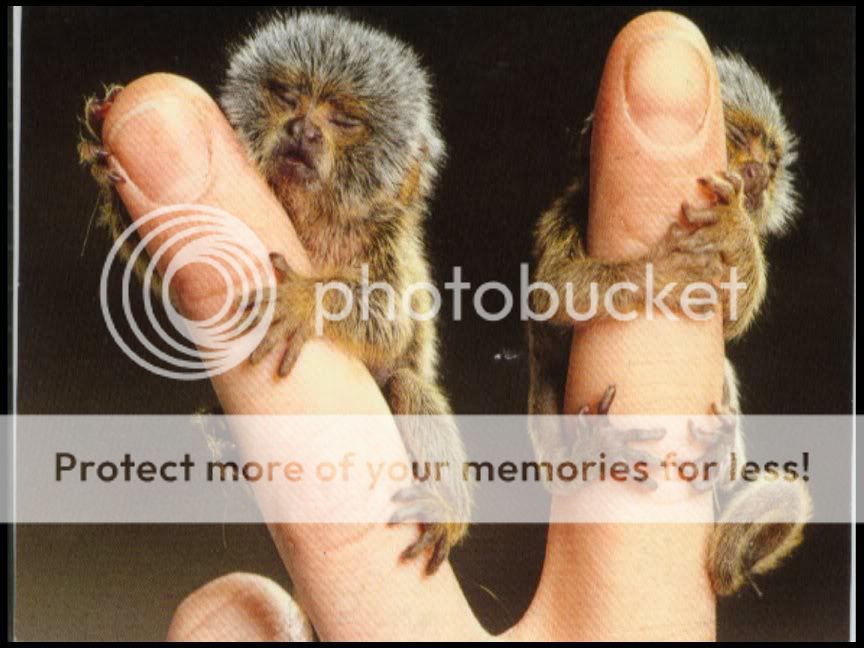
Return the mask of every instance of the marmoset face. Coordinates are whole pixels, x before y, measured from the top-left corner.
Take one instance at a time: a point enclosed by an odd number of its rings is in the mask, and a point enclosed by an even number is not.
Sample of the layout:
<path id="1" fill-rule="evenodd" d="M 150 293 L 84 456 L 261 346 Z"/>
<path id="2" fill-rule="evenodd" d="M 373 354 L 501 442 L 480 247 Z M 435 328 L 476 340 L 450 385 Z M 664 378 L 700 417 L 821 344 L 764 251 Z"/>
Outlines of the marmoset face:
<path id="1" fill-rule="evenodd" d="M 763 208 L 765 200 L 770 198 L 770 190 L 777 174 L 782 151 L 779 143 L 765 128 L 762 124 L 754 123 L 752 119 L 739 115 L 727 114 L 727 149 L 730 168 L 740 174 L 743 180 L 748 211 L 757 212 Z"/>
<path id="2" fill-rule="evenodd" d="M 272 185 L 295 185 L 315 192 L 330 182 L 336 168 L 346 159 L 350 159 L 351 150 L 369 141 L 371 137 L 367 112 L 362 102 L 347 91 L 334 88 L 313 93 L 308 84 L 299 80 L 291 81 L 283 74 L 280 79 L 268 79 L 263 90 L 266 96 L 266 132 L 260 164 Z"/>
<path id="3" fill-rule="evenodd" d="M 277 16 L 259 28 L 234 51 L 221 98 L 222 106 L 253 160 L 284 202 L 301 191 L 322 196 L 338 210 L 360 211 L 373 200 L 400 196 L 408 178 L 413 178 L 422 199 L 429 190 L 443 156 L 443 145 L 436 129 L 428 79 L 414 51 L 397 39 L 359 23 L 333 15 L 310 12 Z"/>
<path id="4" fill-rule="evenodd" d="M 788 127 L 775 94 L 765 80 L 740 56 L 719 52 L 716 56 L 718 74 L 721 84 L 726 125 L 728 168 L 742 176 L 747 209 L 753 216 L 761 233 L 783 233 L 798 211 L 792 166 L 796 159 L 797 139 Z"/>

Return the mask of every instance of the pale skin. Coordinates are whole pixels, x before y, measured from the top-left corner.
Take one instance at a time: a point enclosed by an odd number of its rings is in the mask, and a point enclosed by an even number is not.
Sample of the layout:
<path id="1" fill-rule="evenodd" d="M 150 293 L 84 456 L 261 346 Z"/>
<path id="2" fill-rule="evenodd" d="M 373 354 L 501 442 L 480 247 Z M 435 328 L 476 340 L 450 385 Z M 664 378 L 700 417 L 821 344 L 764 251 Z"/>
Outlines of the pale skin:
<path id="1" fill-rule="evenodd" d="M 589 506 L 582 493 L 554 499 L 546 562 L 538 591 L 526 615 L 499 640 L 714 639 L 714 603 L 701 558 L 706 533 L 704 525 L 651 526 L 553 523 L 566 509 Z M 133 219 L 162 205 L 181 202 L 208 203 L 241 217 L 272 250 L 282 254 L 297 272 L 308 271 L 308 260 L 282 207 L 249 163 L 216 105 L 199 87 L 179 77 L 152 74 L 127 86 L 113 104 L 102 131 L 113 169 L 122 179 L 116 186 Z M 383 523 L 359 525 L 272 524 L 269 530 L 296 587 L 295 594 L 321 637 L 328 640 L 487 640 L 491 638 L 475 619 L 448 563 L 428 577 L 420 561 L 399 562 L 398 556 L 419 532 L 416 524 L 389 526 Z M 699 204 L 693 179 L 723 167 L 724 144 L 719 93 L 697 96 L 676 90 L 691 86 L 692 63 L 690 50 L 674 45 L 684 41 L 709 58 L 707 46 L 695 26 L 672 14 L 654 14 L 639 17 L 624 30 L 610 53 L 606 74 L 624 74 L 619 60 L 630 59 L 629 82 L 640 90 L 628 98 L 630 112 L 639 111 L 658 130 L 651 146 L 633 124 L 597 119 L 592 157 L 592 184 L 619 186 L 630 183 L 631 198 L 673 211 L 686 199 Z M 719 319 L 707 324 L 681 323 L 676 331 L 633 323 L 589 328 L 574 346 L 565 410 L 574 414 L 585 402 L 595 402 L 609 381 L 619 385 L 616 406 L 621 412 L 704 413 L 719 398 L 722 381 L 722 331 Z M 228 414 L 388 413 L 378 387 L 363 365 L 332 344 L 313 339 L 305 344 L 289 377 L 276 379 L 280 357 L 274 353 L 255 365 L 246 363 L 212 380 L 222 405 Z M 262 579 L 234 574 L 195 593 L 179 608 L 170 628 L 169 639 L 288 639 L 280 611 L 286 609 L 287 594 Z M 683 403 L 680 390 L 646 389 L 637 363 L 631 368 L 592 365 L 591 345 L 616 345 L 658 348 L 673 335 L 689 339 L 672 362 L 697 359 L 704 375 L 690 376 Z M 668 228 L 669 220 L 633 216 L 626 232 L 615 229 L 610 205 L 592 199 L 591 223 L 602 246 L 591 253 L 612 258 L 637 254 Z M 701 146 L 686 146 L 677 163 L 690 184 L 633 182 L 632 170 L 612 162 L 641 146 L 640 167 L 647 176 L 668 174 L 668 150 L 681 144 L 675 137 L 696 109 L 708 115 Z M 224 287 L 202 268 L 187 268 L 177 276 L 176 297 L 179 307 L 192 317 L 208 315 L 224 301 Z M 382 456 L 406 460 L 395 424 L 375 431 L 352 448 L 380 460 Z M 393 510 L 386 493 L 355 489 L 345 491 L 345 509 L 382 511 Z M 683 122 L 676 126 L 650 119 L 657 106 L 646 86 L 671 97 Z M 662 486 L 655 493 L 628 490 L 617 495 L 622 506 L 643 507 L 662 500 L 677 485 Z M 613 80 L 602 85 L 597 107 L 621 111 L 624 100 Z M 711 507 L 710 497 L 687 490 L 681 506 L 701 511 Z M 291 455 L 313 459 L 327 450 L 310 438 L 307 446 L 289 449 Z M 644 444 L 659 455 L 676 442 L 675 433 L 661 441 Z M 633 45 L 657 35 L 671 47 L 647 49 Z M 309 505 L 296 489 L 285 495 L 286 506 Z M 666 71 L 662 77 L 652 76 L 659 65 Z M 680 66 L 668 59 L 680 56 L 685 59 Z"/>

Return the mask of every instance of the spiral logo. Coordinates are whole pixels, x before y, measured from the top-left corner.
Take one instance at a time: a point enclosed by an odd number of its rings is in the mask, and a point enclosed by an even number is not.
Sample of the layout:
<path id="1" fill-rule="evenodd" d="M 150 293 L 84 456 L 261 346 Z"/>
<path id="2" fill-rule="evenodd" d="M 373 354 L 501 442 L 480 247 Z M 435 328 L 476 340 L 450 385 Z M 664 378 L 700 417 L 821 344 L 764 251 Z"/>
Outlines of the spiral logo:
<path id="1" fill-rule="evenodd" d="M 187 381 L 203 379 L 224 373 L 242 363 L 263 339 L 273 318 L 276 303 L 268 297 L 274 294 L 276 281 L 267 250 L 251 229 L 239 219 L 222 210 L 207 205 L 179 204 L 159 208 L 138 219 L 117 238 L 106 259 L 100 281 L 100 302 L 105 323 L 117 345 L 138 365 L 160 376 Z M 178 272 L 190 265 L 203 265 L 213 269 L 225 287 L 225 300 L 218 312 L 206 319 L 196 320 L 182 316 L 170 299 L 170 287 Z M 139 345 L 145 348 L 150 357 L 137 353 L 117 329 L 108 298 L 108 280 L 111 268 L 121 251 L 133 245 L 122 275 L 122 314 Z M 143 280 L 140 285 L 146 315 L 148 334 L 143 332 L 132 311 L 130 295 L 139 282 L 132 277 L 136 265 L 143 270 Z M 159 280 L 155 268 L 170 249 L 169 261 L 161 280 L 160 298 L 172 333 L 157 320 L 153 306 L 154 282 Z M 145 248 L 158 236 L 160 244 L 149 256 Z M 153 340 L 162 341 L 158 347 Z"/>

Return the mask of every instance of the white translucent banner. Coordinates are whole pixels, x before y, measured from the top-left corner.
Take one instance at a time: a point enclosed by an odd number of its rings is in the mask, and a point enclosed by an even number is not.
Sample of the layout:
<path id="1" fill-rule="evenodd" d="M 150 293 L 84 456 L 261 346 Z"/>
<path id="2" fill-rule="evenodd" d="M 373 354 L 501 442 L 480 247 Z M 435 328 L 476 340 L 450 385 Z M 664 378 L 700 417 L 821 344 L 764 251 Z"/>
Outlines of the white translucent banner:
<path id="1" fill-rule="evenodd" d="M 325 523 L 398 521 L 504 523 L 546 523 L 552 510 L 556 522 L 703 522 L 721 519 L 730 522 L 793 522 L 804 516 L 821 524 L 853 521 L 853 416 L 748 416 L 726 420 L 713 416 L 585 417 L 462 416 L 450 418 L 331 417 L 29 416 L 4 419 L 5 521 L 24 523 L 191 523 L 310 522 Z M 466 448 L 465 456 L 453 449 L 454 424 Z M 415 452 L 406 451 L 402 437 Z"/>

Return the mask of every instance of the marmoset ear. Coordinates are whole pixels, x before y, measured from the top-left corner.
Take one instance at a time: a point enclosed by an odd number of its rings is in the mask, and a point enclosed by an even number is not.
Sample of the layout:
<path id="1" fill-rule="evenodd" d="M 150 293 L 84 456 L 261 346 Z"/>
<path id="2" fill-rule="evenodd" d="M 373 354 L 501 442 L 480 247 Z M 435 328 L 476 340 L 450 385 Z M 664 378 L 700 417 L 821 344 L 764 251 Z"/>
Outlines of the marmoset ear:
<path id="1" fill-rule="evenodd" d="M 429 152 L 428 147 L 424 144 L 421 148 L 418 156 L 408 169 L 399 191 L 399 200 L 403 205 L 408 206 L 421 197 L 421 186 L 424 166 L 428 163 Z"/>
<path id="2" fill-rule="evenodd" d="M 420 135 L 416 157 L 411 169 L 411 173 L 407 174 L 403 186 L 407 185 L 409 179 L 413 178 L 415 190 L 412 200 L 426 200 L 433 192 L 438 175 L 446 159 L 446 147 L 433 121 L 430 117 Z"/>

